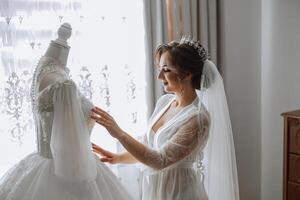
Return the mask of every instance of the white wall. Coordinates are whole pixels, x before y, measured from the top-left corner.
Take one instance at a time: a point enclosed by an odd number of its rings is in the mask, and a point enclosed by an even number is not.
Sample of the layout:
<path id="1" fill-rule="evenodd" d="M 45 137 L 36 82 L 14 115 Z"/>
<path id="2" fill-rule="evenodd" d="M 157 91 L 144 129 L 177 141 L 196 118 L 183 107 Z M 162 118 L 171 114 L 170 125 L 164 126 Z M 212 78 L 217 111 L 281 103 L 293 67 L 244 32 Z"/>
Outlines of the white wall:
<path id="1" fill-rule="evenodd" d="M 221 13 L 222 27 L 221 39 L 222 43 L 222 57 L 221 64 L 223 68 L 223 73 L 231 117 L 234 136 L 237 159 L 240 190 L 240 194 L 241 200 L 255 200 L 260 199 L 260 182 L 261 164 L 260 160 L 261 150 L 260 144 L 261 140 L 260 98 L 261 88 L 261 82 L 260 78 L 261 74 L 260 48 L 261 28 L 260 19 L 261 7 L 260 0 L 224 0 L 221 5 L 222 15 Z"/>
<path id="2" fill-rule="evenodd" d="M 261 97 L 262 101 L 262 153 L 261 200 L 277 200 L 282 199 L 282 172 L 283 138 L 283 121 L 280 115 L 282 112 L 295 109 L 300 109 L 300 64 L 299 60 L 300 56 L 300 0 L 263 0 L 262 5 L 262 93 Z"/>
<path id="3" fill-rule="evenodd" d="M 232 120 L 237 157 L 241 200 L 277 200 L 282 199 L 282 163 L 283 141 L 283 122 L 280 114 L 286 110 L 300 109 L 300 0 L 223 0 L 221 7 L 222 12 L 221 16 L 222 24 L 221 42 L 222 57 L 221 61 L 230 112 Z"/>

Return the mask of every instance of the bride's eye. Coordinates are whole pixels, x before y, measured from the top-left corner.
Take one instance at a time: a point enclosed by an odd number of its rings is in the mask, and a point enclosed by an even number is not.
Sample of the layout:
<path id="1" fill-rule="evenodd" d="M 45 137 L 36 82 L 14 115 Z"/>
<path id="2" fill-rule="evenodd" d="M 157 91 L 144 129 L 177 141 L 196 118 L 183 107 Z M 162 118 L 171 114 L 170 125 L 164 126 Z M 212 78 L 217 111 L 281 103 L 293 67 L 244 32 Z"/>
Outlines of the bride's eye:
<path id="1" fill-rule="evenodd" d="M 165 67 L 161 69 L 163 70 L 161 71 L 166 72 L 170 72 L 171 70 Z"/>

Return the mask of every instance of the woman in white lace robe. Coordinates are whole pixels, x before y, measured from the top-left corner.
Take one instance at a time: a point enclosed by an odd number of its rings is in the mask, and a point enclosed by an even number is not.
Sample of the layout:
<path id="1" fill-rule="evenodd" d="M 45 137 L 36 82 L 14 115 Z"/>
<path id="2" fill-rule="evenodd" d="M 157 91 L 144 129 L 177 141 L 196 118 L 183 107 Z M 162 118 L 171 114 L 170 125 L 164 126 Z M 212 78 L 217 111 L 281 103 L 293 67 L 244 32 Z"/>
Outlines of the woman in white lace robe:
<path id="1" fill-rule="evenodd" d="M 164 95 L 158 100 L 154 111 L 149 121 L 148 127 L 142 141 L 137 141 L 121 129 L 110 115 L 98 107 L 94 107 L 92 118 L 101 125 L 105 127 L 111 135 L 120 141 L 127 151 L 121 154 L 116 154 L 109 152 L 94 144 L 93 148 L 95 152 L 101 155 L 101 160 L 105 162 L 116 163 L 134 163 L 138 162 L 142 163 L 143 175 L 143 179 L 142 196 L 143 200 L 207 200 L 207 195 L 204 187 L 201 164 L 201 153 L 207 141 L 210 124 L 210 117 L 207 111 L 197 95 L 196 90 L 200 89 L 200 85 L 203 65 L 207 57 L 205 50 L 202 46 L 194 47 L 185 43 L 173 42 L 169 44 L 159 46 L 156 52 L 156 59 L 159 72 L 158 79 L 163 83 L 164 89 L 167 93 L 174 93 Z M 198 168 L 194 166 L 198 159 Z"/>

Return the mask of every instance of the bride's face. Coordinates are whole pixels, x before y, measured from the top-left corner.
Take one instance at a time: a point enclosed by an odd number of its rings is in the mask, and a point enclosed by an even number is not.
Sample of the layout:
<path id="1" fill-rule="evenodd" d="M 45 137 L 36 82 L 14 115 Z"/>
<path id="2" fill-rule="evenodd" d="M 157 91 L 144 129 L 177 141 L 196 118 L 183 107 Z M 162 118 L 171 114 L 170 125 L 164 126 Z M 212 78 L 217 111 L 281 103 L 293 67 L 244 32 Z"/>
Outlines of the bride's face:
<path id="1" fill-rule="evenodd" d="M 164 87 L 164 89 L 166 92 L 170 92 L 175 93 L 180 92 L 180 72 L 174 67 L 170 61 L 168 52 L 166 52 L 161 55 L 159 62 L 158 71 L 159 69 L 158 79 L 161 80 Z"/>

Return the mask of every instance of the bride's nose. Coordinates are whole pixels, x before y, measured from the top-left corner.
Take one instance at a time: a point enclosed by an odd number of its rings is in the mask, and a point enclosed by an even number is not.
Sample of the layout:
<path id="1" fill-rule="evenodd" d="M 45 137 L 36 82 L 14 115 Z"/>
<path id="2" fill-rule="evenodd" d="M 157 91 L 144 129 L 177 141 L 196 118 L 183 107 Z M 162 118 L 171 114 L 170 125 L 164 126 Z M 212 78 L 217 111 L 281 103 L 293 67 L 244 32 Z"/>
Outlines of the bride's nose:
<path id="1" fill-rule="evenodd" d="M 163 73 L 163 71 L 162 70 L 158 70 L 157 79 L 162 80 L 164 76 Z"/>

